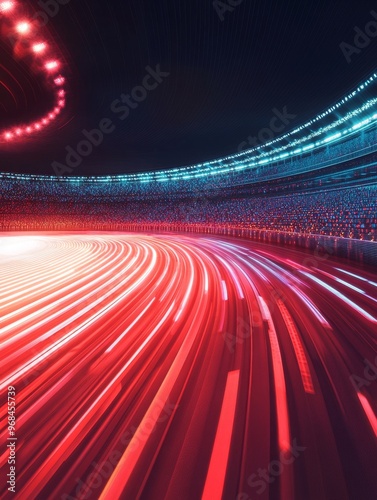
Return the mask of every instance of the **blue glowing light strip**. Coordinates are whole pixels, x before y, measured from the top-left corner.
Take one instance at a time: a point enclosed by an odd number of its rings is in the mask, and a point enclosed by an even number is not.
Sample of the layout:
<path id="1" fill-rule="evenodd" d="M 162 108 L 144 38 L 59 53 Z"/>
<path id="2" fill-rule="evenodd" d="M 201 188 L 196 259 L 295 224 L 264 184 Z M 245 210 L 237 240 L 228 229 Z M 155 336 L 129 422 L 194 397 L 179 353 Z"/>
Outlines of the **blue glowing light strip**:
<path id="1" fill-rule="evenodd" d="M 133 182 L 146 183 L 154 181 L 162 182 L 173 181 L 181 181 L 240 171 L 277 162 L 285 158 L 298 156 L 307 151 L 312 151 L 340 140 L 352 134 L 377 123 L 377 113 L 364 118 L 359 122 L 341 131 L 334 129 L 352 119 L 376 105 L 377 99 L 370 99 L 362 106 L 348 113 L 342 118 L 335 120 L 330 124 L 313 131 L 304 137 L 295 139 L 288 144 L 279 147 L 271 151 L 265 151 L 265 149 L 304 130 L 338 110 L 366 88 L 377 79 L 377 74 L 375 73 L 355 90 L 333 106 L 313 119 L 291 131 L 258 147 L 229 156 L 200 164 L 160 171 L 132 174 L 92 177 L 63 177 L 36 175 L 12 174 L 0 174 L 0 178 L 10 178 L 15 179 L 61 181 L 77 182 L 81 181 L 92 182 Z M 321 138 L 320 137 L 332 131 L 332 135 Z M 313 138 L 320 139 L 313 142 Z"/>

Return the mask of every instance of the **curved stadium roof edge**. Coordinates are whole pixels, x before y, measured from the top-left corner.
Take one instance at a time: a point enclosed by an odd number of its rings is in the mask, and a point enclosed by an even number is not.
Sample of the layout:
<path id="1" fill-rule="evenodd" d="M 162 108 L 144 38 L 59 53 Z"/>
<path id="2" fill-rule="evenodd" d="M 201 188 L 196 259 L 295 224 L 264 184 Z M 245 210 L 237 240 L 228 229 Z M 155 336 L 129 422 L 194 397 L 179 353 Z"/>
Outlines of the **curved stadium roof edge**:
<path id="1" fill-rule="evenodd" d="M 246 169 L 262 167 L 267 164 L 274 163 L 303 154 L 339 141 L 359 132 L 364 129 L 377 124 L 377 98 L 369 99 L 361 106 L 348 112 L 341 118 L 336 118 L 330 123 L 322 126 L 313 131 L 313 126 L 329 117 L 336 112 L 338 114 L 341 108 L 347 105 L 355 96 L 359 96 L 370 84 L 377 81 L 377 73 L 370 77 L 349 94 L 329 108 L 304 124 L 260 146 L 229 156 L 195 165 L 151 172 L 100 176 L 59 176 L 7 173 L 0 173 L 0 178 L 9 178 L 21 180 L 33 180 L 79 182 L 133 182 L 146 183 L 155 181 L 160 182 L 186 180 L 241 171 Z M 289 143 L 279 146 L 279 143 L 287 138 L 291 139 Z M 300 132 L 307 130 L 307 135 L 300 136 Z M 273 147 L 273 151 L 265 151 L 269 147 Z"/>

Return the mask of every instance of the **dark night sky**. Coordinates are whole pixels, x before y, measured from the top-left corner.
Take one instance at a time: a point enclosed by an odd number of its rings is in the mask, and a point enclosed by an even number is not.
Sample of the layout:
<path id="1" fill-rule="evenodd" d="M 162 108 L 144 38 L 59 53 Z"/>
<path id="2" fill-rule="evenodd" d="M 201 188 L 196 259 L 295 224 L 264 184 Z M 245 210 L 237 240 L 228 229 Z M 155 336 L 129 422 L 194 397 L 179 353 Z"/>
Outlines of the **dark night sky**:
<path id="1" fill-rule="evenodd" d="M 341 42 L 353 43 L 355 25 L 363 27 L 372 19 L 370 11 L 377 8 L 377 3 L 370 1 L 346 2 L 338 0 L 244 0 L 231 12 L 226 12 L 221 22 L 211 0 L 70 0 L 49 23 L 48 28 L 63 50 L 69 72 L 67 107 L 58 126 L 26 143 L 0 147 L 0 169 L 4 171 L 54 174 L 51 165 L 54 160 L 64 162 L 66 145 L 75 146 L 83 138 L 81 130 L 96 128 L 102 118 L 111 118 L 117 128 L 74 170 L 74 175 L 117 173 L 182 166 L 237 152 L 238 145 L 250 135 L 256 135 L 261 128 L 268 126 L 274 108 L 281 110 L 286 106 L 289 113 L 297 116 L 291 123 L 292 128 L 333 103 L 374 71 L 377 51 L 377 37 L 348 64 L 339 46 Z M 14 61 L 6 42 L 0 43 L 0 80 L 6 78 L 4 66 L 23 83 L 26 98 L 21 100 L 16 114 L 5 100 L 10 96 L 0 92 L 0 118 L 5 125 L 22 116 L 38 119 L 40 112 L 49 104 L 37 75 L 29 74 L 23 61 Z M 110 109 L 111 103 L 123 93 L 127 94 L 143 81 L 148 64 L 154 69 L 158 63 L 170 75 L 154 90 L 122 121 Z M 36 1 L 30 3 L 36 10 L 40 9 Z"/>

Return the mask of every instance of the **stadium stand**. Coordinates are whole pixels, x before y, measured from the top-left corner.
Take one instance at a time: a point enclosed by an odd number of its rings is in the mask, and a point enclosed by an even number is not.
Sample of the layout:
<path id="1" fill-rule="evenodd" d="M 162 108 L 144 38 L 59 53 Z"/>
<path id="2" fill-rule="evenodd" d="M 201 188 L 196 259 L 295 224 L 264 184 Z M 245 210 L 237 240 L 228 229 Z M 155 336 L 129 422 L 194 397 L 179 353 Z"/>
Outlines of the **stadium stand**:
<path id="1" fill-rule="evenodd" d="M 140 227 L 173 226 L 177 230 L 223 227 L 277 231 L 306 235 L 318 235 L 376 242 L 377 234 L 377 99 L 369 99 L 354 110 L 346 109 L 342 119 L 338 109 L 345 105 L 346 97 L 341 103 L 290 133 L 261 147 L 201 165 L 148 173 L 95 177 L 61 177 L 42 175 L 25 175 L 6 172 L 0 173 L 0 231 L 42 230 L 100 230 L 106 228 L 124 229 L 131 225 Z M 365 92 L 361 85 L 358 90 Z"/>

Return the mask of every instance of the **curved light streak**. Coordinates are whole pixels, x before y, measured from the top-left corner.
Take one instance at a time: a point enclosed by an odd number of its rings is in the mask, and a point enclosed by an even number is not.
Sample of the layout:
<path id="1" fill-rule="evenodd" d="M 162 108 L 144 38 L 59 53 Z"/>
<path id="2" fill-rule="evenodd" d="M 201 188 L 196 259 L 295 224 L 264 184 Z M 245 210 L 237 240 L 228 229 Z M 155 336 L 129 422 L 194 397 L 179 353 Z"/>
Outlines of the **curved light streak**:
<path id="1" fill-rule="evenodd" d="M 271 476 L 264 484 L 265 498 L 330 498 L 335 484 L 341 498 L 354 498 L 360 486 L 359 461 L 363 463 L 362 479 L 365 499 L 375 485 L 375 469 L 370 458 L 375 450 L 377 381 L 355 387 L 353 375 L 364 376 L 364 358 L 374 362 L 377 333 L 373 274 L 322 258 L 314 268 L 304 265 L 307 255 L 290 249 L 279 249 L 226 238 L 104 233 L 100 234 L 0 236 L 0 279 L 1 395 L 10 384 L 17 390 L 17 485 L 20 498 L 167 498 L 256 498 L 257 473 L 284 459 L 284 473 Z M 303 450 L 291 460 L 291 448 L 296 441 Z M 0 449 L 0 467 L 7 461 L 6 447 Z M 4 412 L 1 418 L 2 430 L 7 429 Z"/>
<path id="2" fill-rule="evenodd" d="M 21 0 L 7 1 L 0 2 L 0 24 L 5 26 L 4 34 L 8 30 L 15 42 L 13 50 L 14 57 L 16 57 L 16 48 L 19 43 L 25 48 L 25 55 L 31 56 L 33 68 L 38 66 L 38 71 L 43 75 L 47 82 L 48 88 L 51 88 L 55 98 L 55 102 L 53 108 L 47 113 L 41 116 L 35 121 L 27 123 L 16 123 L 12 126 L 0 129 L 0 144 L 7 144 L 21 141 L 42 131 L 53 123 L 61 113 L 66 105 L 66 95 L 65 84 L 66 80 L 62 71 L 63 64 L 55 55 L 56 50 L 47 43 L 45 30 L 37 26 L 31 19 L 31 15 L 27 16 L 24 15 L 25 7 Z"/>

